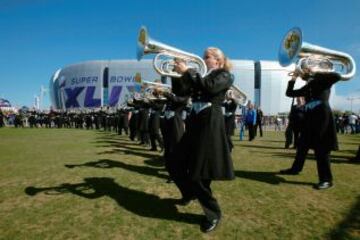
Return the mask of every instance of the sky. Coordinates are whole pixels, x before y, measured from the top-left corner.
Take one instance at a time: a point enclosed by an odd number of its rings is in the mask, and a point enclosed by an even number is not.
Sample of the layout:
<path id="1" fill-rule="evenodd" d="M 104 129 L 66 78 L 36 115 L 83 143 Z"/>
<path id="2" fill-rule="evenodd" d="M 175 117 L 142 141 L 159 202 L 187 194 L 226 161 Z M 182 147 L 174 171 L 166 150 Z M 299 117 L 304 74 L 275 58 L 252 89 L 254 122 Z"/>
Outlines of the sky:
<path id="1" fill-rule="evenodd" d="M 182 0 L 178 1 L 150 0 L 133 0 L 129 1 L 109 0 L 0 0 L 0 96 L 7 99 L 15 106 L 32 106 L 34 102 L 34 95 L 39 95 L 41 85 L 48 87 L 50 78 L 57 69 L 76 63 L 90 60 L 135 59 L 136 39 L 141 26 L 146 26 L 151 36 L 155 39 L 175 47 L 201 56 L 205 47 L 212 46 L 220 47 L 230 59 L 263 60 L 277 61 L 278 51 L 281 39 L 290 28 L 296 26 L 302 29 L 305 41 L 314 44 L 350 54 L 357 63 L 358 72 L 353 79 L 336 83 L 336 95 L 332 108 L 360 112 L 360 0 L 305 0 L 299 1 L 271 0 L 221 0 Z M 48 94 L 43 102 L 47 107 L 50 103 Z"/>

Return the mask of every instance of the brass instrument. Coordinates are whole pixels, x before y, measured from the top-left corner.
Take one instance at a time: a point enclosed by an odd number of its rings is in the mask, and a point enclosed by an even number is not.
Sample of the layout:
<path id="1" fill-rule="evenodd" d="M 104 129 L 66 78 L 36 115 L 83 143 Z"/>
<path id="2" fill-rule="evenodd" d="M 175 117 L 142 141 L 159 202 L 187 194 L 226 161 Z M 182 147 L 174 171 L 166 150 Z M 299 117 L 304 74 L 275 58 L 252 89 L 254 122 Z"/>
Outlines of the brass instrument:
<path id="1" fill-rule="evenodd" d="M 164 101 L 168 100 L 162 94 L 166 92 L 169 93 L 171 92 L 171 86 L 167 84 L 158 83 L 154 82 L 144 81 L 143 80 L 144 94 L 143 96 L 148 99 L 153 101 L 156 100 L 160 100 Z"/>
<path id="2" fill-rule="evenodd" d="M 138 38 L 137 59 L 139 62 L 145 54 L 157 54 L 153 60 L 153 67 L 160 75 L 172 77 L 181 77 L 181 75 L 174 71 L 175 62 L 176 58 L 185 62 L 188 68 L 194 69 L 203 77 L 207 72 L 207 68 L 205 63 L 203 59 L 196 55 L 183 51 L 160 42 L 154 40 L 149 37 L 147 29 L 143 26 L 140 30 Z"/>
<path id="3" fill-rule="evenodd" d="M 226 93 L 226 95 L 225 95 L 227 99 L 231 99 L 235 100 L 235 102 L 239 105 L 246 106 L 248 102 L 248 98 L 247 95 L 236 86 L 233 84 L 230 88 Z"/>
<path id="4" fill-rule="evenodd" d="M 308 68 L 312 74 L 320 72 L 336 72 L 341 76 L 341 80 L 349 80 L 356 74 L 356 65 L 354 59 L 348 54 L 342 52 L 329 49 L 305 42 L 303 42 L 303 36 L 300 28 L 294 27 L 287 32 L 281 42 L 278 57 L 280 65 L 284 67 L 296 62 L 296 72 L 303 75 L 303 68 Z"/>

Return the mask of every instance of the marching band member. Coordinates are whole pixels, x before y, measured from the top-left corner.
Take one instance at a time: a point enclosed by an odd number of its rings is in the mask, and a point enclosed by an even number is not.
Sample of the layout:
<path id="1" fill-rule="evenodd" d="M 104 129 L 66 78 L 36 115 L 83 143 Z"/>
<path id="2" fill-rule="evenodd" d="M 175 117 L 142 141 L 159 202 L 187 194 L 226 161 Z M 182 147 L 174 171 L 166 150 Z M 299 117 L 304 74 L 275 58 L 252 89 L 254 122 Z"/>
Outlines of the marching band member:
<path id="1" fill-rule="evenodd" d="M 233 94 L 233 91 L 229 89 L 225 97 L 225 102 L 224 100 L 223 106 L 225 110 L 224 114 L 225 128 L 226 133 L 229 143 L 230 150 L 231 152 L 233 148 L 233 144 L 231 138 L 234 134 L 235 126 L 235 113 L 238 105 Z"/>
<path id="2" fill-rule="evenodd" d="M 189 69 L 183 61 L 176 61 L 175 67 L 175 71 L 183 75 L 180 80 L 183 84 L 191 86 L 192 108 L 184 136 L 181 140 L 180 147 L 175 150 L 175 157 L 174 161 L 176 169 L 174 177 L 174 181 L 181 192 L 183 196 L 181 203 L 184 205 L 188 204 L 194 197 L 198 199 L 205 213 L 205 217 L 201 223 L 201 231 L 208 232 L 214 230 L 219 223 L 221 218 L 221 212 L 220 207 L 216 199 L 213 195 L 210 185 L 213 180 L 230 180 L 234 179 L 233 166 L 228 141 L 225 130 L 225 126 L 221 106 L 225 98 L 226 92 L 233 83 L 233 79 L 230 73 L 230 63 L 223 53 L 220 49 L 211 47 L 205 50 L 204 59 L 209 70 L 207 75 L 203 77 L 192 69 Z M 174 169 L 170 169 L 171 173 Z"/>
<path id="3" fill-rule="evenodd" d="M 180 78 L 172 78 L 172 93 L 164 92 L 163 94 L 167 99 L 165 109 L 163 130 L 164 146 L 164 156 L 166 169 L 169 171 L 170 176 L 167 182 L 171 184 L 172 180 L 170 169 L 171 161 L 175 158 L 174 154 L 174 150 L 176 146 L 180 141 L 184 134 L 185 130 L 185 123 L 183 117 L 184 111 L 189 99 L 189 91 L 187 91 L 185 86 L 181 82 Z"/>
<path id="4" fill-rule="evenodd" d="M 164 104 L 162 100 L 158 99 L 154 99 L 150 101 L 150 106 L 151 106 L 150 110 L 149 125 L 149 134 L 151 147 L 150 151 L 157 151 L 157 146 L 156 142 L 158 142 L 160 149 L 164 149 L 164 144 L 163 139 L 160 134 L 160 113 L 163 108 Z"/>
<path id="5" fill-rule="evenodd" d="M 329 157 L 331 150 L 337 150 L 338 146 L 334 118 L 328 101 L 330 94 L 331 86 L 335 83 L 340 80 L 340 74 L 333 72 L 323 72 L 311 73 L 311 68 L 304 63 L 301 67 L 303 71 L 301 75 L 296 70 L 288 83 L 288 87 L 286 93 L 287 97 L 297 97 L 304 96 L 306 104 L 305 106 L 304 123 L 304 127 L 302 131 L 298 143 L 295 160 L 291 168 L 279 171 L 282 174 L 286 174 L 295 175 L 299 174 L 302 170 L 307 153 L 309 149 L 314 149 L 316 159 L 319 183 L 314 186 L 317 190 L 330 188 L 333 184 L 333 179 L 330 166 L 330 161 Z M 305 86 L 297 90 L 294 90 L 295 82 L 298 76 L 299 76 L 308 83 Z"/>
<path id="6" fill-rule="evenodd" d="M 138 134 L 137 135 L 138 130 L 137 128 L 139 120 L 139 103 L 136 103 L 135 99 L 128 101 L 127 104 L 131 113 L 131 114 L 129 122 L 129 128 L 130 132 L 129 137 L 131 141 L 135 141 L 135 139 Z"/>

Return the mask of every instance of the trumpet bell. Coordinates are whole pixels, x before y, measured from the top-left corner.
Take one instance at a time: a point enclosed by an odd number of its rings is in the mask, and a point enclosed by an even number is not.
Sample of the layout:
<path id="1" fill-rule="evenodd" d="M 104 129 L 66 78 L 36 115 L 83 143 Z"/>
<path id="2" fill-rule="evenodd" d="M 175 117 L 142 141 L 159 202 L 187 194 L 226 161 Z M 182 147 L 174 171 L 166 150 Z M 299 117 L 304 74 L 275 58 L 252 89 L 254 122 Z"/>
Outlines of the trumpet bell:
<path id="1" fill-rule="evenodd" d="M 297 27 L 294 27 L 287 32 L 281 42 L 278 56 L 279 62 L 281 66 L 285 67 L 296 61 L 302 46 L 302 40 L 303 38 L 301 29 Z"/>
<path id="2" fill-rule="evenodd" d="M 137 45 L 137 60 L 140 61 L 143 57 L 145 53 L 145 47 L 148 43 L 148 35 L 146 27 L 141 27 L 138 38 Z"/>

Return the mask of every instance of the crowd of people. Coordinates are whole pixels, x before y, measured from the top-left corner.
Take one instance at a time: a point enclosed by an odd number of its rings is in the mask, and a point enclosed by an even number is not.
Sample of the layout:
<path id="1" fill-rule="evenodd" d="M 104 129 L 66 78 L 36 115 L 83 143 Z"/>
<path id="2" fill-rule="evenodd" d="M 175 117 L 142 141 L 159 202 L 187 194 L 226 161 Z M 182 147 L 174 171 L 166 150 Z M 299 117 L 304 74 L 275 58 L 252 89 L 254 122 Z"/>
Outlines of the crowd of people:
<path id="1" fill-rule="evenodd" d="M 335 114 L 335 119 L 336 129 L 337 133 L 346 134 L 351 134 L 360 133 L 360 115 L 359 115 L 352 112 L 350 113 L 345 113 L 341 115 L 342 114 Z"/>

